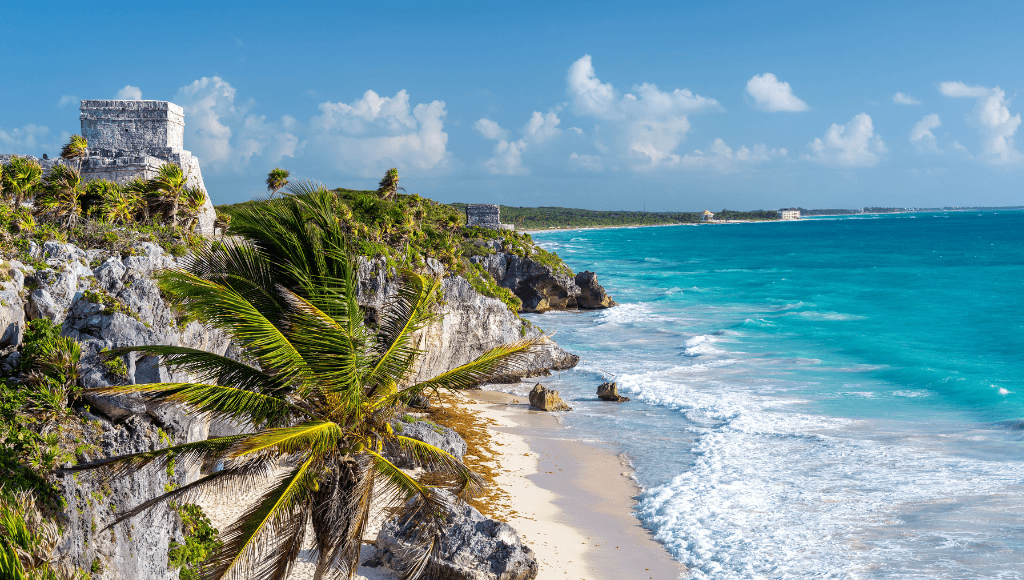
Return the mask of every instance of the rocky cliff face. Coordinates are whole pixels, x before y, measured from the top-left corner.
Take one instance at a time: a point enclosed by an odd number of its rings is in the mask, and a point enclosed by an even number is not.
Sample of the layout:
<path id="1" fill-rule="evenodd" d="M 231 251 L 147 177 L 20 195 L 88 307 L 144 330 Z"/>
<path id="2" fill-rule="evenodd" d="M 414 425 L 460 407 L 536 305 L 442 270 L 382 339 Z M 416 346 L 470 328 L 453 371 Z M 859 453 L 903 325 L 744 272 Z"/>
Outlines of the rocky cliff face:
<path id="1" fill-rule="evenodd" d="M 418 338 L 418 347 L 427 353 L 419 362 L 411 380 L 420 381 L 431 378 L 455 366 L 467 363 L 486 351 L 501 344 L 539 335 L 541 331 L 521 319 L 499 300 L 480 295 L 464 278 L 453 276 L 442 279 L 444 302 L 439 309 L 442 318 L 420 331 Z M 397 290 L 382 261 L 360 261 L 360 302 L 372 312 L 378 311 Z M 499 379 L 506 382 L 517 381 L 521 378 L 549 374 L 550 370 L 562 370 L 574 367 L 580 358 L 551 343 L 532 356 L 527 364 L 519 371 Z M 428 260 L 427 274 L 439 275 L 444 268 L 434 260 Z"/>
<path id="2" fill-rule="evenodd" d="M 151 276 L 154 271 L 179 264 L 155 244 L 140 243 L 131 256 L 114 255 L 55 242 L 32 246 L 33 259 L 45 261 L 47 267 L 39 270 L 18 262 L 0 264 L 0 369 L 6 377 L 16 364 L 28 320 L 45 317 L 61 325 L 62 331 L 82 344 L 81 383 L 87 388 L 118 384 L 191 380 L 186 374 L 168 372 L 154 357 L 127 356 L 127 376 L 113 377 L 98 355 L 102 349 L 144 344 L 182 345 L 230 355 L 232 346 L 222 334 L 196 322 L 180 325 L 173 310 L 165 303 Z M 83 474 L 61 476 L 58 482 L 67 503 L 60 520 L 65 533 L 59 551 L 87 571 L 98 561 L 96 580 L 177 579 L 177 571 L 167 570 L 167 553 L 171 539 L 181 540 L 179 516 L 170 507 L 159 507 L 111 529 L 104 529 L 120 512 L 162 492 L 168 484 L 181 485 L 195 480 L 199 473 L 173 472 L 152 468 L 125 479 L 105 483 Z M 96 445 L 79 458 L 84 460 L 147 451 L 238 431 L 236 427 L 187 416 L 180 408 L 150 405 L 137 396 L 90 396 L 79 410 L 82 441 Z M 424 380 L 467 361 L 498 345 L 540 333 L 511 312 L 500 301 L 479 295 L 462 277 L 444 278 L 443 317 L 419 333 L 419 345 L 429 353 L 419 364 L 414 379 Z M 396 290 L 382 263 L 365 261 L 360 264 L 360 299 L 373 315 Z M 579 358 L 550 343 L 509 380 L 548 373 L 550 369 L 572 368 Z M 430 274 L 443 274 L 440 263 L 430 262 Z"/>
<path id="3" fill-rule="evenodd" d="M 592 309 L 607 308 L 615 304 L 597 281 L 596 275 L 591 272 L 582 272 L 574 277 L 565 272 L 561 272 L 528 257 L 522 257 L 515 254 L 501 251 L 500 244 L 492 242 L 497 251 L 493 254 L 472 257 L 471 261 L 480 265 L 496 280 L 499 285 L 510 290 L 522 300 L 524 312 L 542 313 L 551 310 Z"/>
<path id="4" fill-rule="evenodd" d="M 178 264 L 155 244 L 141 243 L 133 256 L 110 256 L 98 251 L 86 251 L 69 244 L 50 242 L 32 248 L 33 258 L 44 260 L 48 268 L 37 271 L 16 261 L 2 265 L 8 277 L 0 294 L 0 346 L 6 347 L 1 365 L 7 375 L 19 357 L 16 348 L 23 338 L 27 320 L 44 317 L 61 325 L 62 333 L 78 340 L 82 344 L 81 383 L 88 388 L 120 383 L 140 383 L 190 379 L 187 375 L 169 373 L 152 357 L 127 356 L 125 377 L 114 377 L 98 358 L 102 349 L 143 344 L 181 344 L 225 354 L 230 343 L 218 332 L 194 322 L 180 327 L 150 276 L 154 270 Z M 170 540 L 180 540 L 180 522 L 175 511 L 163 505 L 110 530 L 104 530 L 120 510 L 135 506 L 163 492 L 168 483 L 179 485 L 195 479 L 198 474 L 155 469 L 147 469 L 129 478 L 105 483 L 88 474 L 64 475 L 57 481 L 67 503 L 61 518 L 65 533 L 58 551 L 82 569 L 90 570 L 95 560 L 101 570 L 94 578 L 121 580 L 140 578 L 177 579 L 177 572 L 167 569 L 167 554 Z M 96 445 L 81 455 L 84 460 L 154 450 L 171 444 L 206 439 L 209 425 L 203 420 L 189 417 L 174 408 L 148 405 L 136 396 L 111 397 L 87 396 L 79 414 L 83 420 L 80 441 Z M 86 298 L 99 298 L 103 305 Z"/>

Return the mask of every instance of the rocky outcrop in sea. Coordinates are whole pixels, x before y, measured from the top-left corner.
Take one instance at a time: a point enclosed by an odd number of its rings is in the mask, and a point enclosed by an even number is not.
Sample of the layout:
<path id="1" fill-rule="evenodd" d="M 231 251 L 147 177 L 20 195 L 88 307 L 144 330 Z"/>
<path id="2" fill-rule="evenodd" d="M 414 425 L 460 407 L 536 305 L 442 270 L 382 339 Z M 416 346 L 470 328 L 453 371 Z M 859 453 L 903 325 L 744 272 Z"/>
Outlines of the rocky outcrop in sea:
<path id="1" fill-rule="evenodd" d="M 510 290 L 523 302 L 523 312 L 543 313 L 551 310 L 600 309 L 611 307 L 616 304 L 598 282 L 594 272 L 582 272 L 573 276 L 569 272 L 555 269 L 534 259 L 503 251 L 501 243 L 493 239 L 488 245 L 496 253 L 469 258 L 473 263 L 480 264 L 495 280 L 499 285 Z"/>

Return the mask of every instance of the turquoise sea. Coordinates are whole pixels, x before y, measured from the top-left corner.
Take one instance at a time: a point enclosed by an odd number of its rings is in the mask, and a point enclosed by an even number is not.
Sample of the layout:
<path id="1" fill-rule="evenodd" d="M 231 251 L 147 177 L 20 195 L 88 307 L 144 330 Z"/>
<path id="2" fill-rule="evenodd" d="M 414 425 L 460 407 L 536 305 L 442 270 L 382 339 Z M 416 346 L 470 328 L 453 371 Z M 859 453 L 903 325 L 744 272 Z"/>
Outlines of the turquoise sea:
<path id="1" fill-rule="evenodd" d="M 1024 578 L 1024 212 L 987 211 L 860 216 L 771 223 L 544 232 L 533 237 L 577 270 L 592 270 L 621 306 L 602 311 L 528 316 L 583 360 L 576 369 L 540 380 L 561 392 L 577 409 L 563 418 L 576 439 L 611 442 L 630 457 L 642 490 L 636 515 L 697 578 Z M 616 404 L 595 401 L 596 385 L 613 379 L 633 402 Z M 510 387 L 523 393 L 533 384 Z"/>

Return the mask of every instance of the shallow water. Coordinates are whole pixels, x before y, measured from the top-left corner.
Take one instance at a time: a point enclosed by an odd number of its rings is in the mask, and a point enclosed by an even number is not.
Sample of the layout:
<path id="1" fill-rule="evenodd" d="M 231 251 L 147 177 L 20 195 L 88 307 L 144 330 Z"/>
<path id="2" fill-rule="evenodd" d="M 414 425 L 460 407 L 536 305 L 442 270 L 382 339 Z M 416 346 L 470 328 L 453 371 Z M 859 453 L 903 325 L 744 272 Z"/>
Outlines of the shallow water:
<path id="1" fill-rule="evenodd" d="M 577 368 L 543 380 L 577 407 L 564 417 L 574 438 L 617 441 L 634 463 L 643 492 L 636 514 L 697 578 L 1021 578 L 1024 548 L 1024 212 L 899 214 L 777 223 L 547 232 L 534 237 L 577 270 L 592 269 L 621 306 L 605 311 L 527 316 L 584 360 Z M 606 378 L 617 381 L 630 404 L 600 403 L 593 398 L 596 386 Z"/>

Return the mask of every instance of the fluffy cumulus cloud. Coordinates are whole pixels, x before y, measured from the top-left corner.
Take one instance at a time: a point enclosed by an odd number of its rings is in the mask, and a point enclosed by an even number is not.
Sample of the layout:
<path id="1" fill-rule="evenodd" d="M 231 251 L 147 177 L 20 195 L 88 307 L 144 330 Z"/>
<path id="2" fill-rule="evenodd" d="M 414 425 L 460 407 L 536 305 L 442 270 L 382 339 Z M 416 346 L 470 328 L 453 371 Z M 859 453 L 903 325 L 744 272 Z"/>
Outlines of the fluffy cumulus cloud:
<path id="1" fill-rule="evenodd" d="M 893 97 L 893 102 L 896 104 L 916 106 L 922 104 L 919 100 L 912 97 L 906 94 L 901 92 L 896 92 Z"/>
<path id="2" fill-rule="evenodd" d="M 509 132 L 501 127 L 497 122 L 486 118 L 479 119 L 474 125 L 474 129 L 487 139 L 496 141 L 492 156 L 483 163 L 485 168 L 491 175 L 526 175 L 530 173 L 529 168 L 524 165 L 523 154 L 529 146 L 541 144 L 557 137 L 562 131 L 559 127 L 561 121 L 555 112 L 551 111 L 545 114 L 535 111 L 520 131 L 521 137 L 514 141 L 509 140 Z"/>
<path id="3" fill-rule="evenodd" d="M 738 171 L 746 166 L 751 166 L 787 156 L 788 152 L 785 148 L 771 149 L 763 144 L 757 144 L 750 148 L 742 145 L 737 151 L 731 148 L 720 138 L 714 140 L 707 151 L 697 150 L 685 155 L 673 157 L 672 164 L 690 168 L 709 168 L 722 173 L 729 173 Z"/>
<path id="4" fill-rule="evenodd" d="M 796 96 L 788 82 L 780 81 L 772 72 L 753 76 L 747 83 L 746 91 L 755 101 L 757 107 L 768 112 L 800 112 L 808 110 L 808 105 Z"/>
<path id="5" fill-rule="evenodd" d="M 481 118 L 473 125 L 474 129 L 480 133 L 485 139 L 495 140 L 506 139 L 508 136 L 508 132 L 500 127 L 498 123 L 492 120 L 485 118 Z"/>
<path id="6" fill-rule="evenodd" d="M 522 130 L 524 137 L 529 140 L 536 143 L 541 143 L 557 136 L 562 131 L 558 127 L 560 120 L 554 112 L 549 112 L 543 115 L 539 112 L 535 111 L 527 123 Z"/>
<path id="7" fill-rule="evenodd" d="M 911 131 L 910 138 L 911 142 L 917 143 L 921 146 L 934 151 L 938 150 L 935 136 L 931 131 L 941 126 L 941 121 L 938 114 L 930 114 L 925 116 L 918 122 L 914 126 Z"/>
<path id="8" fill-rule="evenodd" d="M 864 112 L 853 117 L 846 125 L 832 124 L 826 132 L 823 138 L 817 138 L 807 145 L 812 153 L 804 156 L 804 159 L 831 166 L 858 167 L 868 167 L 876 165 L 887 150 L 881 136 L 875 135 L 871 117 Z"/>
<path id="9" fill-rule="evenodd" d="M 382 96 L 368 89 L 361 98 L 349 103 L 324 102 L 319 105 L 321 114 L 310 119 L 310 142 L 319 153 L 328 156 L 341 171 L 368 177 L 379 175 L 389 167 L 411 168 L 421 170 L 445 169 L 451 159 L 447 147 L 448 136 L 444 129 L 444 119 L 447 113 L 445 103 L 437 100 L 412 106 L 407 92 L 402 90 L 392 97 Z"/>
<path id="10" fill-rule="evenodd" d="M 126 85 L 115 94 L 115 100 L 142 100 L 142 93 L 140 88 L 130 85 Z"/>
<path id="11" fill-rule="evenodd" d="M 62 95 L 58 103 L 58 107 L 63 107 L 73 105 L 79 105 L 80 101 L 77 96 L 69 95 Z"/>
<path id="12" fill-rule="evenodd" d="M 1014 136 L 1021 123 L 1021 114 L 1011 115 L 1009 108 L 1009 102 L 1004 91 L 998 87 L 969 86 L 961 82 L 942 82 L 939 88 L 940 92 L 947 97 L 976 99 L 977 103 L 970 120 L 977 127 L 982 139 L 982 150 L 979 157 L 988 163 L 995 165 L 1019 165 L 1024 162 L 1024 156 L 1014 147 Z"/>
<path id="13" fill-rule="evenodd" d="M 225 80 L 217 76 L 201 78 L 179 89 L 173 101 L 184 108 L 186 123 L 185 146 L 198 156 L 205 169 L 218 170 L 225 169 L 240 170 L 248 166 L 253 158 L 260 156 L 269 164 L 273 164 L 285 156 L 294 156 L 299 145 L 299 140 L 294 131 L 297 124 L 294 118 L 286 115 L 280 121 L 270 122 L 263 116 L 247 113 L 251 104 L 236 104 L 236 90 Z"/>
<path id="14" fill-rule="evenodd" d="M 604 83 L 598 78 L 590 55 L 585 55 L 570 66 L 567 76 L 567 90 L 572 110 L 578 117 L 591 117 L 600 123 L 604 136 L 595 146 L 605 157 L 609 155 L 624 160 L 635 169 L 648 169 L 675 162 L 676 150 L 684 140 L 691 127 L 688 116 L 695 112 L 720 109 L 719 103 L 714 99 L 697 95 L 686 89 L 676 89 L 670 92 L 661 90 L 655 84 L 645 83 L 634 86 L 631 93 L 622 93 L 609 83 Z M 591 154 L 577 154 L 576 158 L 570 157 L 576 167 L 604 167 L 604 162 L 591 159 Z M 588 163 L 578 163 L 582 159 L 588 159 Z"/>

